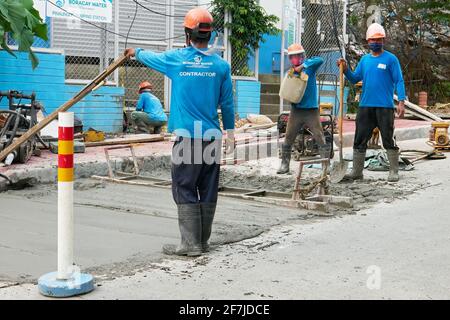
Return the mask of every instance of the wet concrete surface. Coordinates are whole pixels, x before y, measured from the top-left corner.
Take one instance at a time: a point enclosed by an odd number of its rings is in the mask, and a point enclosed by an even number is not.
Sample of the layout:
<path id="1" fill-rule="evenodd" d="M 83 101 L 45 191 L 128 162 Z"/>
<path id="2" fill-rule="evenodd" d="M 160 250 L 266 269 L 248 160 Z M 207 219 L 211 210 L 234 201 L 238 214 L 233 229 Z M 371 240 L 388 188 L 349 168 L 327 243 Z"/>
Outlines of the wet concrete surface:
<path id="1" fill-rule="evenodd" d="M 415 238 L 414 232 L 430 237 L 427 248 L 442 242 L 442 227 L 448 224 L 448 216 L 430 215 L 430 221 L 423 220 L 425 212 L 415 212 L 411 226 L 390 239 L 390 235 L 381 229 L 384 224 L 393 232 L 402 229 L 411 210 L 444 210 L 442 195 L 448 192 L 449 159 L 442 161 L 429 161 L 418 164 L 415 171 L 401 173 L 402 182 L 392 184 L 385 181 L 387 172 L 366 172 L 367 179 L 361 183 L 347 183 L 331 186 L 332 193 L 352 196 L 356 203 L 355 209 L 348 211 L 337 210 L 337 218 L 317 218 L 312 211 L 290 209 L 265 204 L 220 197 L 212 241 L 219 244 L 234 243 L 250 238 L 241 244 L 220 246 L 216 252 L 197 259 L 169 259 L 161 254 L 161 246 L 165 243 L 177 243 L 179 236 L 175 209 L 170 190 L 136 186 L 107 184 L 89 179 L 77 182 L 75 198 L 76 214 L 76 262 L 82 269 L 93 273 L 99 282 L 110 286 L 116 293 L 96 295 L 92 298 L 138 298 L 139 294 L 133 295 L 113 279 L 131 279 L 123 282 L 132 287 L 132 281 L 149 283 L 140 277 L 157 274 L 153 284 L 168 294 L 185 280 L 213 282 L 216 289 L 204 287 L 201 294 L 193 295 L 178 294 L 177 298 L 219 298 L 223 293 L 228 298 L 282 297 L 289 298 L 305 296 L 294 290 L 282 291 L 281 282 L 285 287 L 295 276 L 295 269 L 303 263 L 302 254 L 296 254 L 294 259 L 287 258 L 297 249 L 307 255 L 301 286 L 319 291 L 319 285 L 342 283 L 339 279 L 322 278 L 314 271 L 315 259 L 322 261 L 321 273 L 338 269 L 343 258 L 351 261 L 356 247 L 363 251 L 366 247 L 380 255 L 389 251 L 389 241 L 394 247 L 397 240 L 405 247 L 393 248 L 395 252 L 412 249 L 420 239 Z M 56 189 L 54 185 L 41 185 L 28 189 L 0 193 L 0 287 L 35 281 L 37 277 L 56 268 Z M 223 182 L 230 185 L 284 191 L 292 189 L 294 175 L 280 177 L 273 174 L 279 163 L 278 159 L 268 159 L 235 167 L 224 168 Z M 146 174 L 165 178 L 168 173 L 166 166 L 156 168 L 151 166 L 146 169 Z M 248 289 L 236 284 L 233 290 L 228 290 L 227 283 L 218 273 L 226 271 L 231 283 L 243 282 Z M 295 239 L 306 230 L 311 242 L 306 246 L 298 245 Z M 383 211 L 367 226 L 362 218 Z M 408 262 L 397 260 L 400 265 L 414 261 L 414 255 L 408 255 Z M 260 281 L 252 269 L 261 276 L 267 273 L 266 282 Z M 242 278 L 242 268 L 248 270 L 248 280 Z M 412 244 L 402 243 L 407 232 Z M 292 247 L 292 251 L 271 252 L 286 247 Z M 373 243 L 378 237 L 383 244 L 379 248 Z M 314 251 L 317 245 L 322 245 L 321 251 Z M 344 272 L 339 277 L 352 278 Z M 440 267 L 435 270 L 439 274 L 444 270 Z M 372 238 L 371 228 L 377 228 Z M 356 215 L 355 221 L 347 213 Z M 295 161 L 291 167 L 295 174 Z M 337 227 L 346 231 L 334 231 Z M 279 282 L 269 283 L 272 278 Z M 394 220 L 388 221 L 390 213 Z M 157 297 L 172 297 L 162 294 Z M 251 292 L 264 295 L 254 296 Z M 340 294 L 336 288 L 335 297 Z M 364 241 L 372 241 L 370 246 Z M 434 269 L 430 266 L 430 275 Z M 432 256 L 438 255 L 439 249 Z M 435 203 L 437 197 L 441 202 Z M 343 228 L 344 223 L 350 226 Z"/>
<path id="2" fill-rule="evenodd" d="M 177 244 L 179 237 L 176 210 L 170 190 L 155 188 L 101 183 L 95 180 L 82 180 L 75 184 L 75 262 L 84 270 L 88 270 L 100 277 L 111 278 L 126 274 L 132 274 L 140 265 L 161 259 L 161 248 L 163 244 L 170 243 Z M 39 276 L 56 268 L 57 216 L 57 194 L 55 185 L 40 185 L 28 189 L 4 192 L 0 196 L 1 209 L 0 218 L 0 280 L 24 282 L 36 280 Z M 212 244 L 224 244 L 257 236 L 272 226 L 290 220 L 303 219 L 306 213 L 286 208 L 279 208 L 275 213 L 272 206 L 222 197 L 219 202 L 212 240 Z"/>

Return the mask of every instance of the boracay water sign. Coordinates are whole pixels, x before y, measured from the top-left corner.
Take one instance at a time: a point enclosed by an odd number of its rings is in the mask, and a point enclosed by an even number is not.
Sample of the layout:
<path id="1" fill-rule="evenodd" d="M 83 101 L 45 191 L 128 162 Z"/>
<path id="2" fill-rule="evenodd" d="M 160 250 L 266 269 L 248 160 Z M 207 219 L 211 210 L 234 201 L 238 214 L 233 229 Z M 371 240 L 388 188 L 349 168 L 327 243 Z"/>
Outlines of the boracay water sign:
<path id="1" fill-rule="evenodd" d="M 47 16 L 52 17 L 69 18 L 78 17 L 91 22 L 112 23 L 112 12 L 113 0 L 56 0 L 53 5 L 47 1 Z"/>

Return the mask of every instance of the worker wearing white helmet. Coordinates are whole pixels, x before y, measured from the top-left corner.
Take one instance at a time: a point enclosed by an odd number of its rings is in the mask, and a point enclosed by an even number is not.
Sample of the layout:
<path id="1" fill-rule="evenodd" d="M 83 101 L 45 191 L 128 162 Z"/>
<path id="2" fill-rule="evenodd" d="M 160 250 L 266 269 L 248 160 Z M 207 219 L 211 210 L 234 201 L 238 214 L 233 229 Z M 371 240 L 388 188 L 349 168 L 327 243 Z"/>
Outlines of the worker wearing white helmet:
<path id="1" fill-rule="evenodd" d="M 353 170 L 345 179 L 352 180 L 362 179 L 367 145 L 375 128 L 380 130 L 384 147 L 388 155 L 390 170 L 388 181 L 395 182 L 399 180 L 399 149 L 396 144 L 394 130 L 395 109 L 393 96 L 396 90 L 399 101 L 397 108 L 398 117 L 403 117 L 405 111 L 404 102 L 406 98 L 403 76 L 398 58 L 392 53 L 384 50 L 384 42 L 386 35 L 384 28 L 379 23 L 373 23 L 368 27 L 366 38 L 371 53 L 363 55 L 354 72 L 349 69 L 344 59 L 338 59 L 338 65 L 343 64 L 346 78 L 353 83 L 363 82 L 362 93 L 356 120 L 356 129 L 353 150 Z"/>
<path id="2" fill-rule="evenodd" d="M 318 69 L 324 62 L 323 58 L 319 57 L 313 57 L 306 59 L 304 48 L 299 44 L 293 44 L 288 49 L 288 55 L 291 66 L 291 71 L 299 75 L 302 71 L 308 75 L 308 80 L 305 92 L 300 102 L 296 104 L 292 104 L 286 131 L 286 135 L 285 140 L 282 146 L 281 154 L 282 158 L 281 165 L 277 173 L 284 174 L 289 172 L 290 162 L 292 150 L 292 146 L 300 130 L 305 126 L 310 130 L 314 138 L 317 142 L 319 146 L 319 152 L 322 158 L 329 158 L 331 150 L 326 143 L 320 119 L 316 81 L 316 73 Z"/>

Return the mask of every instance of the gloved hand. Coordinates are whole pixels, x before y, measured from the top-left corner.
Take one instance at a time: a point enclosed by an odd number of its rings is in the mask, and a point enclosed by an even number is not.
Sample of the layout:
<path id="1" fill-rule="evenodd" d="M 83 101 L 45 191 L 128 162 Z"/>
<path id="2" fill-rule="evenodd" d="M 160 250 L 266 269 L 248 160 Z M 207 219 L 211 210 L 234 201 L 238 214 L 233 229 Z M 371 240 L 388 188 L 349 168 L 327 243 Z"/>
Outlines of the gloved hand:
<path id="1" fill-rule="evenodd" d="M 304 68 L 304 65 L 302 64 L 298 66 L 293 68 L 295 72 L 300 73 L 301 73 Z"/>
<path id="2" fill-rule="evenodd" d="M 233 153 L 235 149 L 236 144 L 234 130 L 227 130 L 225 141 L 225 153 L 228 155 Z"/>

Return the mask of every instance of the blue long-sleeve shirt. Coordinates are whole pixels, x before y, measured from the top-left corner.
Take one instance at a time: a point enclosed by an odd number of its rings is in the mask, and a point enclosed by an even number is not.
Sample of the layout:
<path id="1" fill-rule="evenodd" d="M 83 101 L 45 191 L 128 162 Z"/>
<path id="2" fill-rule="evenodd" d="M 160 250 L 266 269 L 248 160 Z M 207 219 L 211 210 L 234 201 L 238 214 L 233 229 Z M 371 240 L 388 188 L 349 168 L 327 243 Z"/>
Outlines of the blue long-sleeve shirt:
<path id="1" fill-rule="evenodd" d="M 202 49 L 189 47 L 181 49 L 172 50 L 161 53 L 136 49 L 136 59 L 145 65 L 169 77 L 172 81 L 171 107 L 169 120 L 168 131 L 180 136 L 199 139 L 209 140 L 213 137 L 220 138 L 221 134 L 218 112 L 218 106 L 222 111 L 222 119 L 225 130 L 234 129 L 235 121 L 233 90 L 230 65 L 216 54 L 210 55 L 204 54 Z"/>
<path id="2" fill-rule="evenodd" d="M 308 109 L 318 109 L 318 95 L 316 81 L 316 73 L 318 69 L 324 62 L 323 58 L 319 57 L 312 57 L 312 58 L 305 60 L 303 64 L 303 71 L 309 76 L 308 80 L 304 95 L 301 101 L 297 104 L 293 104 L 291 105 L 297 108 Z"/>
<path id="3" fill-rule="evenodd" d="M 405 91 L 405 87 L 400 64 L 398 58 L 393 54 L 385 50 L 381 55 L 376 57 L 371 54 L 363 55 L 354 72 L 352 72 L 349 67 L 345 73 L 346 78 L 353 83 L 363 81 L 362 93 L 360 101 L 360 107 L 371 107 L 394 108 L 394 91 L 396 91 L 400 101 L 405 100 L 406 96 Z"/>
<path id="4" fill-rule="evenodd" d="M 141 93 L 136 107 L 136 111 L 142 111 L 148 114 L 149 118 L 154 121 L 163 121 L 163 122 L 167 121 L 167 115 L 164 113 L 162 105 L 159 99 L 150 92 L 145 91 Z"/>

